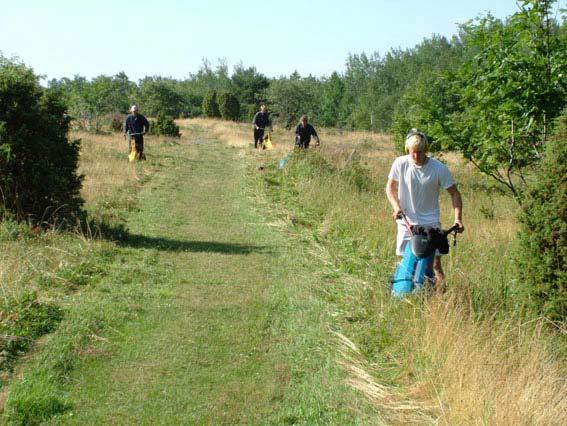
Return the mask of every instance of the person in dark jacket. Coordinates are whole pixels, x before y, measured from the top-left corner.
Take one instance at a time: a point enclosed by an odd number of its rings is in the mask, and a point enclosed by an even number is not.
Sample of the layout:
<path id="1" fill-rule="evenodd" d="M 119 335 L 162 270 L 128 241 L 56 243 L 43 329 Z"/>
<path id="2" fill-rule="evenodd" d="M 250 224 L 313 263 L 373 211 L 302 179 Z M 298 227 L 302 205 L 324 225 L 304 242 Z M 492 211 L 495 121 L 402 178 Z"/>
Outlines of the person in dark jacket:
<path id="1" fill-rule="evenodd" d="M 260 110 L 256 113 L 252 122 L 254 126 L 254 147 L 257 148 L 259 143 L 262 147 L 264 136 L 264 132 L 266 128 L 271 126 L 268 112 L 267 112 L 265 103 L 260 105 Z"/>
<path id="2" fill-rule="evenodd" d="M 316 141 L 316 146 L 320 146 L 320 140 L 318 136 L 316 131 L 312 125 L 308 123 L 307 115 L 301 115 L 300 121 L 295 130 L 295 146 L 300 149 L 308 149 L 312 135 Z"/>
<path id="3" fill-rule="evenodd" d="M 131 149 L 131 141 L 133 137 L 139 156 L 139 159 L 145 159 L 143 152 L 143 135 L 149 131 L 149 122 L 143 115 L 139 114 L 138 107 L 133 104 L 130 110 L 132 112 L 127 117 L 124 124 L 124 136 L 128 138 L 129 152 Z"/>

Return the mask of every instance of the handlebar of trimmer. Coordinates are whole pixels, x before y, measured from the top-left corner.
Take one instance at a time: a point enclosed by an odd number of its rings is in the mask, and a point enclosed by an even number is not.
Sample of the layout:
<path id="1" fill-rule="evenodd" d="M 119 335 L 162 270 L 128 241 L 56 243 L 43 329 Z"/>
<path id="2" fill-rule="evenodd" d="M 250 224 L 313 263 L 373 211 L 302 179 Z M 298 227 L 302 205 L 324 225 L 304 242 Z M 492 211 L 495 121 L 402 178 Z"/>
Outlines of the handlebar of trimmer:
<path id="1" fill-rule="evenodd" d="M 413 235 L 412 228 L 414 227 L 409 222 L 404 212 L 400 212 L 397 216 L 398 219 L 402 219 L 410 233 Z M 460 228 L 459 226 L 456 222 L 451 228 L 442 231 L 445 236 L 450 234 L 450 233 L 454 232 L 456 233 Z"/>
<path id="2" fill-rule="evenodd" d="M 459 225 L 455 223 L 452 227 L 446 230 L 443 230 L 443 234 L 446 235 L 451 234 L 449 233 L 455 232 L 455 233 L 460 229 Z"/>

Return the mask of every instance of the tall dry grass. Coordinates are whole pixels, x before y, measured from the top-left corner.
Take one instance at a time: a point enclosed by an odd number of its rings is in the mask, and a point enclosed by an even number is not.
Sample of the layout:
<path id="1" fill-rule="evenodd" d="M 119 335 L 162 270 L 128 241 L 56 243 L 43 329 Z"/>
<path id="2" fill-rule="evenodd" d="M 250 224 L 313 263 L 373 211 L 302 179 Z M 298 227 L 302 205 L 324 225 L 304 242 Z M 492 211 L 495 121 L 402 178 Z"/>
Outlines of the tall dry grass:
<path id="1" fill-rule="evenodd" d="M 556 355 L 554 336 L 549 333 L 544 319 L 536 319 L 526 322 L 515 320 L 496 320 L 474 321 L 466 307 L 452 294 L 445 298 L 427 300 L 421 313 L 408 328 L 408 343 L 419 350 L 422 358 L 428 361 L 426 367 L 419 371 L 419 380 L 430 384 L 429 388 L 436 391 L 431 397 L 440 400 L 439 421 L 446 424 L 543 425 L 558 425 L 565 424 L 567 409 L 567 385 L 565 365 Z"/>
<path id="2" fill-rule="evenodd" d="M 537 319 L 530 323 L 475 321 L 453 297 L 428 299 L 422 307 L 417 307 L 400 325 L 406 328 L 402 344 L 406 355 L 394 360 L 411 380 L 397 386 L 380 383 L 381 366 L 369 362 L 354 343 L 341 335 L 342 364 L 348 375 L 347 382 L 372 401 L 386 424 L 503 425 L 564 425 L 567 411 L 567 381 L 565 375 L 565 364 L 556 355 L 554 336 L 546 332 L 545 319 Z"/>
<path id="3" fill-rule="evenodd" d="M 98 135 L 82 132 L 73 132 L 71 137 L 81 139 L 81 153 L 79 167 L 79 172 L 85 176 L 81 193 L 84 200 L 88 203 L 98 202 L 109 198 L 111 194 L 128 183 L 140 179 L 138 172 L 135 167 L 128 167 L 128 144 L 121 134 L 116 133 L 105 135 Z M 151 138 L 146 138 L 146 144 L 151 144 Z"/>

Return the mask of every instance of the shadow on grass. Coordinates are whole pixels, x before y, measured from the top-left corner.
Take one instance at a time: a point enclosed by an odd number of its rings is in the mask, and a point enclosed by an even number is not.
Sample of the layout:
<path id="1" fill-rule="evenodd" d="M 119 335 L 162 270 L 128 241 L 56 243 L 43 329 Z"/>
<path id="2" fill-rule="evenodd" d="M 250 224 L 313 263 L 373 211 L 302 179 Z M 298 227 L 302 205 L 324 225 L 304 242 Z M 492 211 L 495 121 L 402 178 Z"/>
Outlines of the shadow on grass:
<path id="1" fill-rule="evenodd" d="M 147 248 L 166 251 L 172 251 L 176 252 L 183 251 L 220 253 L 227 254 L 249 254 L 253 252 L 264 252 L 266 247 L 223 242 L 207 241 L 196 241 L 176 240 L 160 237 L 152 237 L 141 235 L 129 234 L 127 238 L 116 241 L 118 245 L 136 248 Z"/>
<path id="2" fill-rule="evenodd" d="M 113 241 L 118 245 L 123 247 L 140 248 L 146 248 L 165 251 L 178 252 L 188 251 L 193 252 L 203 252 L 245 255 L 253 253 L 264 253 L 268 251 L 268 247 L 225 242 L 207 241 L 178 240 L 162 237 L 155 237 L 137 234 L 132 234 L 122 225 L 109 225 L 105 223 L 99 223 L 94 226 L 97 230 L 96 234 L 105 239 Z"/>

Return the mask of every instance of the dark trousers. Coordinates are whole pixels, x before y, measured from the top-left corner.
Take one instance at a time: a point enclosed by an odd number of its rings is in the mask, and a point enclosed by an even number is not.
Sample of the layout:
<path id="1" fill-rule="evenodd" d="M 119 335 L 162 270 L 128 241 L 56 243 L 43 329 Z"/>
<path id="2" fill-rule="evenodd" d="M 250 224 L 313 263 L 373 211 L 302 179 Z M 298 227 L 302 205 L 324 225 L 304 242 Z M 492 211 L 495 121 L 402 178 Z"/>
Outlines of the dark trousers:
<path id="1" fill-rule="evenodd" d="M 309 148 L 310 140 L 306 140 L 302 141 L 300 139 L 296 139 L 295 144 L 296 148 L 301 149 L 307 149 Z"/>
<path id="2" fill-rule="evenodd" d="M 258 147 L 258 143 L 262 144 L 263 143 L 264 133 L 265 129 L 261 128 L 257 129 L 254 129 L 254 147 L 256 148 Z"/>

